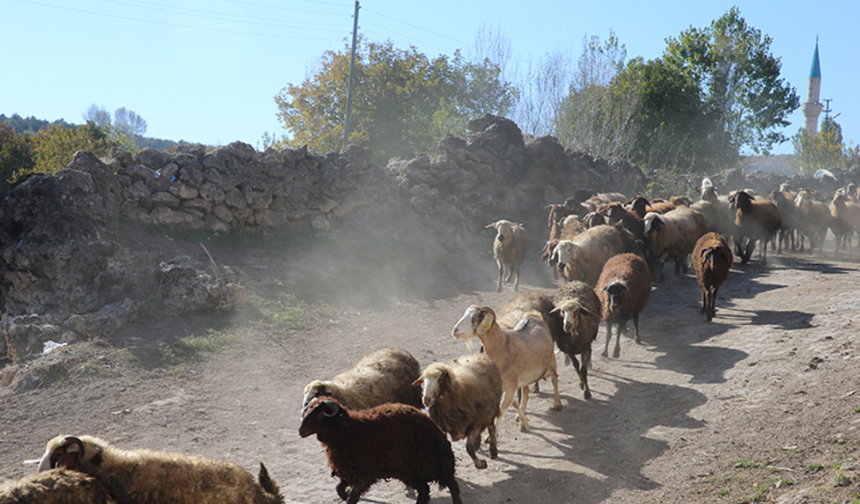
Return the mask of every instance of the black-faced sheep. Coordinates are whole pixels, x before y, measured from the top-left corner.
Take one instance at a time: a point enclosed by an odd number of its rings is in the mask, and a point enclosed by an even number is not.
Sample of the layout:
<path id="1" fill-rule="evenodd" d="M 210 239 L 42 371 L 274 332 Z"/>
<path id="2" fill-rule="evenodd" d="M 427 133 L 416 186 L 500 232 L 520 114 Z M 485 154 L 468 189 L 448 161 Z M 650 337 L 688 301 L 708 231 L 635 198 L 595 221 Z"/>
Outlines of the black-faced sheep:
<path id="1" fill-rule="evenodd" d="M 514 290 L 517 291 L 519 282 L 521 265 L 524 260 L 528 237 L 526 230 L 522 225 L 505 220 L 500 220 L 485 227 L 488 228 L 495 228 L 497 232 L 493 245 L 493 252 L 498 268 L 498 278 L 496 291 L 501 293 L 503 278 L 507 283 L 514 275 Z M 504 277 L 507 269 L 507 278 Z"/>
<path id="2" fill-rule="evenodd" d="M 711 321 L 715 315 L 715 303 L 719 288 L 727 278 L 733 262 L 733 255 L 727 241 L 719 234 L 711 232 L 702 236 L 695 245 L 693 256 L 693 263 L 698 282 L 701 288 L 702 300 L 701 312 L 706 314 L 706 320 Z"/>
<path id="3" fill-rule="evenodd" d="M 795 199 L 797 222 L 797 230 L 800 234 L 800 250 L 803 251 L 804 247 L 804 237 L 809 238 L 810 244 L 809 254 L 814 253 L 815 247 L 822 251 L 824 239 L 832 218 L 830 214 L 829 207 L 818 199 L 816 192 L 806 189 L 801 189 L 798 193 Z"/>
<path id="4" fill-rule="evenodd" d="M 735 223 L 738 229 L 736 244 L 746 241 L 746 245 L 741 252 L 741 263 L 745 264 L 749 261 L 757 241 L 761 242 L 760 257 L 762 264 L 766 264 L 766 251 L 767 245 L 773 238 L 780 228 L 781 219 L 779 210 L 773 202 L 763 199 L 755 199 L 745 191 L 736 191 L 730 199 L 736 210 L 736 218 Z"/>
<path id="5" fill-rule="evenodd" d="M 144 449 L 134 450 L 119 449 L 100 439 L 90 436 L 58 436 L 47 443 L 46 451 L 40 463 L 40 472 L 62 467 L 86 474 L 98 479 L 118 501 L 139 504 L 162 504 L 166 502 L 177 504 L 190 504 L 202 502 L 248 504 L 282 504 L 283 500 L 278 486 L 270 477 L 261 463 L 258 483 L 247 470 L 235 464 L 224 461 L 170 452 Z"/>
<path id="6" fill-rule="evenodd" d="M 638 324 L 639 313 L 643 311 L 650 297 L 651 283 L 651 275 L 645 262 L 640 256 L 630 253 L 616 255 L 608 261 L 604 267 L 597 285 L 596 290 L 601 303 L 602 311 L 602 317 L 606 322 L 607 330 L 605 348 L 601 356 L 608 357 L 608 349 L 612 334 L 612 326 L 617 324 L 616 339 L 613 357 L 618 358 L 620 354 L 620 336 L 622 332 L 627 333 L 627 321 L 632 318 L 634 322 L 636 344 L 641 342 Z"/>
<path id="7" fill-rule="evenodd" d="M 314 398 L 322 396 L 331 396 L 350 409 L 365 409 L 386 403 L 395 402 L 421 407 L 420 391 L 411 385 L 420 375 L 421 370 L 418 362 L 408 351 L 394 347 L 385 347 L 374 351 L 364 356 L 352 369 L 339 374 L 329 381 L 312 381 L 304 388 L 302 409 L 306 408 Z"/>
<path id="8" fill-rule="evenodd" d="M 466 449 L 476 468 L 481 469 L 488 467 L 486 460 L 478 458 L 476 452 L 480 447 L 482 431 L 488 430 L 490 457 L 495 460 L 498 456 L 497 445 L 497 431 L 495 421 L 499 414 L 502 395 L 502 378 L 497 366 L 493 360 L 485 354 L 471 354 L 457 358 L 448 364 L 438 363 L 430 364 L 414 384 L 421 386 L 424 404 L 430 417 L 442 431 L 448 433 L 454 442 L 466 437 Z"/>
<path id="9" fill-rule="evenodd" d="M 471 305 L 451 332 L 455 338 L 463 339 L 480 338 L 486 352 L 496 363 L 502 376 L 503 390 L 504 396 L 499 415 L 499 421 L 506 409 L 513 403 L 517 410 L 521 431 L 529 431 L 529 426 L 525 416 L 525 404 L 528 398 L 528 386 L 548 374 L 552 381 L 554 392 L 554 410 L 560 410 L 562 406 L 558 390 L 558 378 L 552 337 L 539 312 L 531 312 L 512 329 L 501 328 L 496 320 L 496 313 L 491 308 Z M 516 391 L 523 388 L 523 407 L 515 399 Z"/>
<path id="10" fill-rule="evenodd" d="M 680 207 L 663 214 L 650 212 L 645 216 L 643 233 L 649 266 L 653 277 L 659 283 L 664 282 L 663 263 L 669 258 L 674 258 L 676 275 L 681 271 L 687 272 L 686 256 L 691 253 L 697 239 L 707 232 L 707 224 L 703 215 L 697 211 L 687 207 Z"/>
<path id="11" fill-rule="evenodd" d="M 640 245 L 634 236 L 623 227 L 622 223 L 617 223 L 613 225 L 600 225 L 586 230 L 572 239 L 559 241 L 552 254 L 563 277 L 568 281 L 579 280 L 591 285 L 595 284 L 606 261 L 611 257 L 620 253 L 636 251 Z"/>
<path id="12" fill-rule="evenodd" d="M 0 485 L 0 504 L 117 504 L 117 502 L 100 481 L 88 475 L 76 471 L 63 468 L 58 468 L 26 476 L 18 480 L 9 481 Z"/>
<path id="13" fill-rule="evenodd" d="M 854 233 L 860 231 L 860 205 L 850 200 L 846 195 L 841 192 L 836 192 L 829 207 L 832 219 L 830 227 L 836 239 L 835 252 L 839 251 L 841 242 L 843 249 L 846 241 L 849 254 L 851 250 L 851 239 Z"/>
<path id="14" fill-rule="evenodd" d="M 336 488 L 339 496 L 349 504 L 356 504 L 363 493 L 380 480 L 393 478 L 401 481 L 418 492 L 417 504 L 429 503 L 429 483 L 434 482 L 450 490 L 454 504 L 461 504 L 459 487 L 455 478 L 455 459 L 447 437 L 426 414 L 414 407 L 401 404 L 387 404 L 360 411 L 346 409 L 332 399 L 318 398 L 311 402 L 303 414 L 299 432 L 301 438 L 314 434 L 325 447 L 328 463 L 333 475 L 341 479 Z"/>
<path id="15" fill-rule="evenodd" d="M 601 311 L 600 301 L 593 288 L 584 282 L 574 281 L 564 283 L 559 287 L 554 297 L 555 311 L 562 315 L 562 321 L 563 335 L 555 340 L 559 349 L 566 354 L 574 366 L 580 380 L 580 386 L 584 393 L 585 400 L 592 397 L 587 379 L 587 370 L 591 361 L 591 346 L 597 335 Z M 581 364 L 576 360 L 576 355 L 581 355 Z"/>

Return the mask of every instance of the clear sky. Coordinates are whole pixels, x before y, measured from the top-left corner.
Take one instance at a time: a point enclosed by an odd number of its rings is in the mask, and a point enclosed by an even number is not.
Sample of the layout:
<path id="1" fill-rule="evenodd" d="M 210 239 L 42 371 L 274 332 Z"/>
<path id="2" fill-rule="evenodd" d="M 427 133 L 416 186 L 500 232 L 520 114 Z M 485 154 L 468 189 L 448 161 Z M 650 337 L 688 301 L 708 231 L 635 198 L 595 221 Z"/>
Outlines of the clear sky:
<path id="1" fill-rule="evenodd" d="M 148 122 L 146 136 L 218 145 L 240 140 L 259 148 L 264 131 L 280 136 L 284 132 L 276 117 L 275 95 L 288 83 L 300 84 L 325 50 L 342 50 L 351 38 L 353 0 L 0 0 L 0 43 L 4 49 L 0 65 L 0 113 L 79 123 L 91 103 L 112 111 L 122 106 L 134 111 Z M 411 44 L 431 58 L 460 49 L 467 54 L 481 27 L 497 31 L 510 41 L 515 61 L 525 64 L 553 51 L 581 52 L 583 36 L 596 35 L 605 40 L 611 29 L 627 47 L 628 57 L 659 58 L 665 47 L 665 40 L 691 26 L 705 27 L 736 4 L 749 25 L 772 37 L 771 52 L 782 60 L 782 75 L 804 102 L 815 43 L 819 36 L 822 81 L 820 98 L 829 100 L 847 141 L 860 142 L 860 70 L 858 64 L 860 0 L 758 0 L 754 1 L 630 0 L 517 2 L 469 0 L 423 2 L 396 0 L 361 0 L 358 31 L 373 42 L 390 39 L 401 49 Z M 793 135 L 804 122 L 799 108 L 790 118 L 787 136 Z M 774 153 L 793 153 L 789 141 Z"/>

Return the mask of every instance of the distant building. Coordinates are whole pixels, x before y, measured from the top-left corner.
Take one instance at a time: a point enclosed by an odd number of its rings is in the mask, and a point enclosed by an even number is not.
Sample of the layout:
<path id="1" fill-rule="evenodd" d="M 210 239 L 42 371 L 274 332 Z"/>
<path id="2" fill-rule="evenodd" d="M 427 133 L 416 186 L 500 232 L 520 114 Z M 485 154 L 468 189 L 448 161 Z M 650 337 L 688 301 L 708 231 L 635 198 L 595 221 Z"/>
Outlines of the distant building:
<path id="1" fill-rule="evenodd" d="M 813 134 L 817 133 L 818 129 L 818 118 L 824 106 L 820 102 L 820 91 L 821 77 L 818 42 L 816 37 L 816 44 L 809 78 L 807 96 L 806 102 L 802 104 L 802 111 L 805 117 L 804 124 L 804 128 L 808 133 Z"/>

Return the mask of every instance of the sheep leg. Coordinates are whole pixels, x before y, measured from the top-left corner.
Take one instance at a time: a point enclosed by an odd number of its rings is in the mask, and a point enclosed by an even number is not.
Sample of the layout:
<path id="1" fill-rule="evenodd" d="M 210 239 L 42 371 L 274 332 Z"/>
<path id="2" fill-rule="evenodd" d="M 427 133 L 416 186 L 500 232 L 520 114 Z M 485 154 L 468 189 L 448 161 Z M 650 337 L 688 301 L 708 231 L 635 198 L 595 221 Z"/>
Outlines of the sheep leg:
<path id="1" fill-rule="evenodd" d="M 635 332 L 635 341 L 637 344 L 641 344 L 641 340 L 639 332 L 638 320 L 639 314 L 637 313 L 632 316 L 634 324 Z"/>
<path id="2" fill-rule="evenodd" d="M 529 426 L 525 416 L 524 411 L 520 406 L 519 402 L 515 400 L 515 395 L 513 390 L 505 390 L 504 396 L 499 415 L 496 421 L 497 426 L 501 424 L 501 419 L 504 413 L 511 404 L 513 404 L 517 411 L 520 422 L 520 430 L 524 432 L 529 432 Z M 527 391 L 527 387 L 523 387 L 526 389 L 524 393 L 527 401 Z"/>
<path id="3" fill-rule="evenodd" d="M 601 355 L 602 357 L 607 358 L 608 356 L 608 349 L 612 336 L 612 329 L 611 324 L 607 318 L 606 323 L 606 337 L 605 346 L 604 350 Z"/>
<path id="4" fill-rule="evenodd" d="M 340 498 L 345 501 L 349 498 L 349 485 L 346 481 L 342 480 L 338 484 L 336 488 L 337 493 Z"/>
<path id="5" fill-rule="evenodd" d="M 702 287 L 701 292 L 701 304 L 700 313 L 705 314 L 709 313 L 708 312 L 708 304 L 707 289 L 704 287 Z"/>
<path id="6" fill-rule="evenodd" d="M 513 266 L 514 274 L 515 272 L 514 288 L 515 292 L 518 292 L 518 288 L 520 276 L 520 265 L 515 263 Z"/>
<path id="7" fill-rule="evenodd" d="M 490 459 L 497 459 L 498 455 L 497 442 L 497 430 L 496 423 L 494 422 L 489 426 L 487 428 L 488 431 L 487 440 L 490 447 Z"/>
<path id="8" fill-rule="evenodd" d="M 459 486 L 456 480 L 452 474 L 451 478 L 443 482 L 445 486 L 449 489 L 454 504 L 463 504 L 460 496 L 460 491 Z M 429 490 L 428 495 L 429 497 Z"/>
<path id="9" fill-rule="evenodd" d="M 584 393 L 584 398 L 589 401 L 592 397 L 589 386 L 588 387 L 587 374 L 588 374 L 587 370 L 591 362 L 591 350 L 586 350 L 588 351 L 583 351 L 581 355 L 582 361 L 581 369 L 577 369 L 580 379 L 580 386 Z"/>
<path id="10" fill-rule="evenodd" d="M 357 504 L 361 496 L 367 488 L 357 484 L 352 487 L 349 493 L 347 501 L 347 504 Z"/>
<path id="11" fill-rule="evenodd" d="M 709 287 L 708 298 L 708 306 L 707 321 L 710 322 L 715 316 L 715 302 L 717 294 L 717 288 L 713 287 Z"/>
<path id="12" fill-rule="evenodd" d="M 501 292 L 502 288 L 502 284 L 505 272 L 506 266 L 501 260 L 497 260 L 498 268 L 498 278 L 496 292 Z"/>
<path id="13" fill-rule="evenodd" d="M 529 398 L 529 388 L 530 387 L 526 386 L 521 389 L 523 391 L 522 398 L 523 396 L 522 401 L 519 402 L 520 407 L 523 412 L 527 411 L 526 410 L 527 403 Z"/>
<path id="14" fill-rule="evenodd" d="M 619 323 L 616 332 L 616 342 L 615 347 L 613 353 L 614 358 L 620 358 L 620 340 L 621 334 L 623 331 L 626 336 L 627 332 L 627 321 L 625 320 Z"/>
<path id="15" fill-rule="evenodd" d="M 485 460 L 478 458 L 476 452 L 480 446 L 481 441 L 480 437 L 481 433 L 479 430 L 471 434 L 467 437 L 466 444 L 467 453 L 468 453 L 477 469 L 483 469 L 487 468 L 487 463 Z"/>
<path id="16" fill-rule="evenodd" d="M 761 243 L 762 241 L 762 246 L 760 252 L 760 258 L 764 266 L 767 262 L 766 256 L 767 250 L 767 240 L 762 238 Z"/>
<path id="17" fill-rule="evenodd" d="M 553 385 L 554 393 L 554 404 L 552 409 L 556 411 L 562 411 L 562 405 L 559 392 L 558 383 L 558 375 L 555 369 L 550 369 L 551 377 L 551 381 Z M 554 354 L 553 356 L 553 362 L 555 359 Z"/>
<path id="18" fill-rule="evenodd" d="M 416 489 L 418 493 L 418 497 L 415 504 L 428 504 L 430 501 L 430 492 L 429 485 L 424 481 L 416 481 L 409 484 L 409 485 Z"/>

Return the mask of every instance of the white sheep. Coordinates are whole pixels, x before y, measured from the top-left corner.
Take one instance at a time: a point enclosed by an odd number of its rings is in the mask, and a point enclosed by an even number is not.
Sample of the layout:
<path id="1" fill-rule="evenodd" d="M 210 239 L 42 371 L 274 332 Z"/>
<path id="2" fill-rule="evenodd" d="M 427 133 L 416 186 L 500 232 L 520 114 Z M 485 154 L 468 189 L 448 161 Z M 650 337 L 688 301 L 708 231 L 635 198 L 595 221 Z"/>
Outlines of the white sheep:
<path id="1" fill-rule="evenodd" d="M 269 476 L 265 466 L 260 465 L 259 483 L 247 470 L 236 464 L 224 461 L 170 452 L 145 449 L 125 450 L 113 446 L 101 439 L 90 436 L 58 436 L 47 443 L 46 450 L 39 467 L 39 471 L 46 471 L 60 467 L 80 472 L 95 478 L 122 502 L 132 502 L 136 504 L 194 504 L 202 502 L 221 504 L 280 504 L 284 502 L 278 486 Z"/>
<path id="2" fill-rule="evenodd" d="M 539 312 L 532 312 L 513 329 L 502 329 L 497 322 L 495 313 L 491 308 L 471 305 L 452 331 L 453 337 L 461 339 L 480 338 L 486 352 L 496 363 L 499 368 L 502 378 L 504 396 L 499 415 L 499 421 L 507 408 L 513 403 L 517 410 L 521 430 L 526 432 L 530 429 L 525 416 L 525 408 L 528 398 L 528 386 L 549 373 L 554 389 L 554 410 L 560 410 L 562 406 L 558 390 L 558 379 L 553 341 L 548 329 Z M 515 399 L 515 394 L 518 389 L 523 389 L 523 407 Z"/>
<path id="3" fill-rule="evenodd" d="M 486 228 L 495 228 L 497 232 L 493 245 L 494 258 L 497 262 L 498 270 L 497 292 L 501 292 L 503 279 L 507 268 L 507 277 L 503 281 L 510 281 L 514 275 L 514 290 L 517 291 L 519 282 L 521 265 L 524 260 L 528 237 L 526 230 L 521 224 L 505 220 L 500 220 L 486 226 Z"/>
<path id="4" fill-rule="evenodd" d="M 8 481 L 0 485 L 0 504 L 117 504 L 117 502 L 100 481 L 88 475 L 76 471 L 59 468 L 29 475 L 21 479 Z"/>
<path id="5" fill-rule="evenodd" d="M 384 347 L 367 354 L 350 370 L 340 373 L 329 381 L 314 380 L 304 388 L 302 410 L 306 409 L 314 398 L 322 396 L 333 396 L 341 405 L 354 410 L 365 409 L 391 402 L 408 404 L 421 408 L 421 392 L 411 385 L 420 375 L 421 370 L 418 362 L 408 351 L 394 347 Z"/>
<path id="6" fill-rule="evenodd" d="M 466 451 L 472 459 L 476 468 L 483 469 L 487 467 L 486 460 L 478 458 L 476 452 L 480 447 L 482 431 L 487 428 L 490 448 L 490 457 L 495 460 L 498 456 L 497 445 L 497 432 L 495 420 L 499 415 L 502 395 L 502 379 L 498 368 L 494 361 L 486 354 L 478 353 L 459 357 L 448 364 L 440 363 L 432 363 L 423 372 L 420 378 L 413 383 L 422 387 L 423 402 L 431 418 L 442 431 L 448 433 L 455 442 L 466 437 Z"/>
<path id="7" fill-rule="evenodd" d="M 637 239 L 624 227 L 622 221 L 612 225 L 599 225 L 588 229 L 570 240 L 560 240 L 553 251 L 551 260 L 557 262 L 560 271 L 567 281 L 578 280 L 594 286 L 605 263 L 611 257 L 620 253 L 637 251 Z"/>

